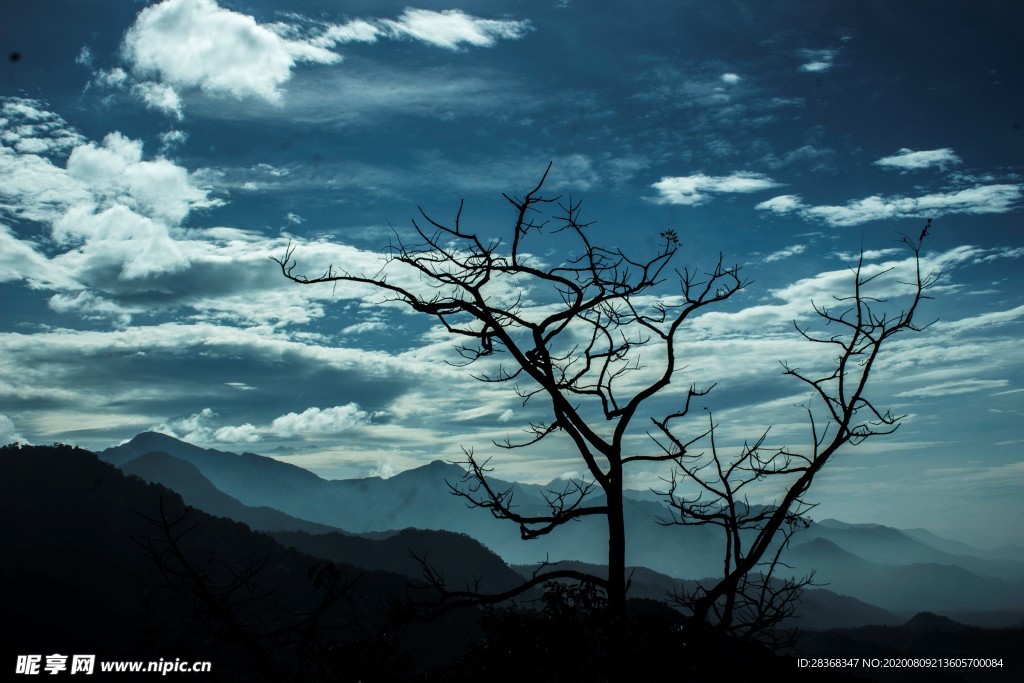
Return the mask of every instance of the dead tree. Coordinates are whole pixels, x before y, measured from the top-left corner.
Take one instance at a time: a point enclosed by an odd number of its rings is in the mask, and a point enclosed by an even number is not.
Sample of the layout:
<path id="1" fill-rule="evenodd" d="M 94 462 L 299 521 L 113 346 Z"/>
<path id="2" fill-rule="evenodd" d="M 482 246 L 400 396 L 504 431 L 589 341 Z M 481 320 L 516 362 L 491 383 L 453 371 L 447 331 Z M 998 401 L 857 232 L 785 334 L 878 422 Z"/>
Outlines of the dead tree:
<path id="1" fill-rule="evenodd" d="M 896 335 L 926 328 L 914 321 L 920 304 L 939 275 L 921 273 L 920 246 L 931 224 L 931 218 L 916 242 L 904 235 L 899 238 L 912 255 L 912 279 L 898 284 L 904 288 L 904 307 L 893 312 L 891 302 L 870 293 L 874 282 L 894 271 L 890 268 L 866 275 L 862 255 L 851 272 L 853 294 L 834 298 L 834 307 L 813 304 L 819 325 L 805 328 L 794 322 L 797 332 L 810 343 L 827 346 L 835 351 L 829 368 L 822 371 L 802 370 L 783 362 L 783 372 L 809 387 L 812 393 L 804 408 L 809 432 L 806 448 L 770 445 L 768 428 L 734 455 L 725 454 L 716 442 L 716 420 L 709 414 L 703 451 L 690 452 L 694 442 L 684 443 L 675 436 L 674 424 L 686 416 L 684 411 L 654 421 L 658 431 L 653 437 L 665 455 L 676 464 L 667 493 L 673 514 L 670 524 L 718 526 L 724 534 L 722 578 L 676 597 L 677 602 L 692 611 L 694 627 L 744 637 L 775 636 L 775 627 L 794 614 L 800 589 L 812 582 L 813 575 L 792 577 L 781 557 L 793 534 L 808 525 L 807 514 L 815 505 L 806 498 L 815 477 L 845 445 L 854 446 L 872 438 L 893 433 L 905 417 L 879 408 L 867 392 L 870 377 L 884 347 Z M 748 493 L 757 487 L 775 489 L 774 503 L 752 505 Z"/>
<path id="2" fill-rule="evenodd" d="M 515 511 L 511 491 L 495 490 L 488 481 L 488 466 L 466 448 L 467 478 L 454 490 L 472 505 L 518 524 L 523 539 L 537 538 L 574 519 L 597 514 L 608 520 L 608 578 L 586 577 L 607 591 L 611 613 L 625 615 L 625 534 L 622 497 L 624 464 L 649 458 L 628 453 L 624 446 L 627 430 L 643 405 L 669 384 L 677 368 L 676 341 L 685 320 L 701 308 L 727 299 L 743 287 L 738 268 L 719 261 L 708 273 L 668 269 L 680 246 L 675 231 L 663 231 L 659 251 L 646 260 L 635 260 L 621 251 L 591 244 L 577 201 L 557 205 L 561 211 L 552 222 L 538 218 L 538 209 L 560 200 L 539 195 L 547 170 L 539 183 L 522 197 L 504 196 L 517 212 L 508 243 L 484 239 L 461 225 L 461 205 L 452 225 L 440 223 L 421 210 L 424 222 L 412 221 L 419 241 L 410 245 L 398 239 L 389 247 L 388 260 L 415 270 L 428 286 L 426 293 L 393 283 L 385 272 L 365 276 L 331 268 L 317 278 L 296 274 L 292 247 L 278 261 L 285 276 L 301 285 L 343 281 L 369 284 L 416 311 L 436 318 L 450 333 L 468 339 L 457 349 L 468 365 L 500 352 L 509 355 L 509 362 L 476 376 L 484 382 L 512 383 L 525 402 L 543 398 L 550 409 L 551 420 L 533 424 L 525 442 L 497 444 L 510 449 L 536 444 L 559 431 L 570 438 L 593 481 L 550 492 L 548 514 L 524 516 Z M 577 245 L 579 255 L 565 263 L 545 266 L 525 250 L 526 239 L 545 230 L 568 233 Z M 659 372 L 639 389 L 619 390 L 624 378 L 641 370 L 634 353 L 643 348 L 653 359 L 656 346 Z M 679 301 L 640 305 L 641 296 L 659 286 L 671 274 L 679 280 Z M 524 305 L 523 293 L 529 289 L 532 299 L 555 303 L 549 306 Z M 517 295 L 503 296 L 493 291 L 510 283 Z M 603 504 L 589 503 L 597 488 L 605 495 Z M 535 576 L 532 586 L 558 576 Z"/>
<path id="3" fill-rule="evenodd" d="M 485 238 L 463 225 L 461 204 L 452 224 L 440 223 L 421 209 L 422 220 L 412 220 L 416 239 L 411 243 L 396 236 L 386 251 L 386 264 L 377 274 L 356 273 L 330 266 L 318 277 L 297 273 L 293 245 L 276 261 L 287 279 L 303 285 L 344 282 L 367 284 L 383 292 L 386 302 L 398 302 L 437 320 L 451 334 L 464 340 L 457 350 L 466 365 L 476 366 L 479 381 L 511 384 L 524 403 L 543 400 L 549 419 L 530 425 L 525 441 L 496 443 L 509 450 L 534 445 L 557 434 L 567 437 L 585 466 L 587 478 L 548 492 L 546 513 L 527 515 L 517 511 L 512 492 L 491 486 L 488 462 L 475 456 L 472 448 L 465 448 L 466 477 L 452 488 L 472 506 L 487 509 L 496 517 L 517 524 L 523 539 L 537 538 L 573 520 L 595 515 L 605 518 L 608 531 L 608 577 L 577 576 L 605 589 L 613 621 L 624 622 L 627 586 L 623 508 L 624 467 L 635 462 L 674 462 L 690 477 L 687 448 L 712 434 L 704 428 L 688 439 L 674 435 L 673 424 L 686 416 L 694 399 L 709 392 L 691 385 L 684 393 L 679 409 L 656 423 L 669 444 L 653 451 L 629 449 L 630 437 L 643 432 L 654 398 L 669 386 L 681 368 L 679 348 L 686 324 L 701 309 L 727 300 L 747 285 L 738 266 L 727 266 L 721 257 L 707 270 L 678 269 L 672 264 L 681 246 L 675 230 L 664 230 L 654 255 L 638 259 L 617 248 L 605 248 L 592 242 L 578 202 L 540 194 L 550 166 L 537 185 L 523 196 L 504 195 L 516 213 L 507 240 Z M 764 523 L 764 539 L 741 559 L 727 564 L 727 588 L 713 589 L 708 605 L 716 604 L 721 590 L 729 590 L 760 562 L 805 490 L 801 488 Z M 573 256 L 560 263 L 543 263 L 529 245 L 545 234 L 559 233 L 570 241 Z M 879 321 L 837 317 L 835 323 L 857 330 L 849 361 L 856 360 Z M 522 589 L 560 577 L 556 567 L 536 574 Z M 756 451 L 747 457 L 754 468 L 779 468 L 784 455 L 757 466 Z M 852 400 L 842 394 L 853 410 L 866 410 L 861 388 Z M 836 407 L 843 434 L 854 428 Z M 895 332 L 908 327 L 909 323 L 884 335 L 873 353 Z M 820 466 L 808 466 L 807 486 Z M 402 268 L 416 275 L 417 279 L 399 277 Z M 663 284 L 673 282 L 672 296 L 665 295 Z M 685 503 L 685 520 L 695 519 Z M 837 377 L 844 377 L 849 363 L 844 363 Z"/>

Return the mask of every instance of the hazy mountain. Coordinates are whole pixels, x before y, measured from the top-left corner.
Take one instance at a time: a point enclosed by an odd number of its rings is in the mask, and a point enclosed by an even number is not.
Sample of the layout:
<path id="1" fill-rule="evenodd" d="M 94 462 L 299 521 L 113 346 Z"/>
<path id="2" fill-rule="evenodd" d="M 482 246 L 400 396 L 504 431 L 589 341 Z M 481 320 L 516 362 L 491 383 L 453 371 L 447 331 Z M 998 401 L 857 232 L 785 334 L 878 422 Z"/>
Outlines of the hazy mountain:
<path id="1" fill-rule="evenodd" d="M 976 574 L 997 577 L 1013 581 L 1024 579 L 1024 563 L 1002 559 L 988 559 L 983 551 L 970 552 L 970 548 L 952 541 L 943 545 L 956 551 L 967 550 L 953 553 L 940 549 L 929 543 L 928 539 L 939 539 L 932 533 L 919 539 L 903 531 L 877 524 L 849 524 L 833 520 L 824 520 L 813 524 L 796 538 L 797 542 L 805 542 L 818 538 L 826 539 L 852 553 L 873 562 L 891 565 L 932 564 L 962 567 Z"/>
<path id="2" fill-rule="evenodd" d="M 515 525 L 495 519 L 484 510 L 467 509 L 466 499 L 453 495 L 449 483 L 458 484 L 466 472 L 459 466 L 438 461 L 384 479 L 377 477 L 347 480 L 325 480 L 299 467 L 250 453 L 238 454 L 196 447 L 160 433 L 145 433 L 120 446 L 103 451 L 99 457 L 118 465 L 152 451 L 160 451 L 195 465 L 215 487 L 249 506 L 269 506 L 289 515 L 357 533 L 365 533 L 407 528 L 446 530 L 468 534 L 513 563 L 568 559 L 600 563 L 606 560 L 606 530 L 600 517 L 584 518 L 545 537 L 524 544 Z M 713 529 L 658 526 L 656 519 L 667 517 L 663 502 L 627 499 L 625 504 L 629 562 L 684 576 L 700 576 L 717 570 L 721 544 Z M 523 515 L 547 512 L 541 486 L 494 480 L 493 485 L 500 490 L 513 489 L 516 507 Z M 600 505 L 601 497 L 594 495 L 593 502 Z"/>
<path id="3" fill-rule="evenodd" d="M 984 558 L 1000 560 L 1009 560 L 1024 564 L 1024 546 L 1009 544 L 982 549 L 958 540 L 947 538 L 925 529 L 918 528 L 902 530 L 908 535 L 922 542 L 955 555 L 972 555 Z"/>
<path id="4" fill-rule="evenodd" d="M 254 507 L 246 505 L 219 490 L 192 464 L 163 452 L 154 451 L 144 454 L 121 465 L 120 469 L 127 474 L 137 476 L 147 482 L 160 484 L 180 494 L 187 504 L 212 515 L 224 517 L 244 523 L 254 530 L 270 532 L 277 531 L 303 531 L 311 533 L 325 533 L 339 530 L 333 527 L 296 518 L 267 506 Z"/>
<path id="5" fill-rule="evenodd" d="M 107 461 L 122 462 L 155 448 L 193 464 L 214 486 L 244 504 L 270 506 L 292 516 L 356 533 L 386 537 L 385 532 L 408 528 L 443 530 L 466 534 L 513 564 L 530 564 L 545 560 L 571 560 L 602 565 L 606 558 L 606 532 L 600 516 L 584 518 L 532 542 L 521 541 L 516 525 L 495 519 L 485 510 L 467 508 L 467 500 L 452 494 L 451 486 L 463 480 L 463 468 L 438 461 L 390 477 L 328 481 L 293 465 L 249 453 L 240 455 L 192 446 L 164 435 L 149 433 L 101 454 Z M 825 519 L 796 534 L 786 557 L 797 577 L 815 569 L 817 582 L 827 589 L 893 611 L 945 611 L 985 621 L 986 612 L 998 623 L 1008 623 L 1024 606 L 1024 564 L 966 552 L 969 548 L 879 525 L 845 523 Z M 657 520 L 668 518 L 666 504 L 656 496 L 639 495 L 625 499 L 624 510 L 627 528 L 627 562 L 670 576 L 690 579 L 715 575 L 720 571 L 723 542 L 717 529 L 706 526 L 687 527 L 659 525 Z M 540 486 L 495 480 L 491 483 L 500 490 L 511 489 L 519 511 L 525 515 L 546 511 Z M 396 564 L 373 564 L 407 572 L 407 560 L 391 557 Z M 308 548 L 316 539 L 304 539 L 299 546 Z M 336 540 L 335 546 L 358 543 Z"/>
<path id="6" fill-rule="evenodd" d="M 915 611 L 924 609 L 939 612 L 955 610 L 999 610 L 1011 605 L 1024 605 L 1024 585 L 1018 582 L 977 575 L 959 566 L 925 563 L 896 565 L 873 562 L 862 558 L 824 538 L 819 537 L 812 540 L 794 544 L 786 555 L 786 562 L 801 572 L 815 571 L 814 581 L 836 592 L 881 605 L 892 611 Z"/>

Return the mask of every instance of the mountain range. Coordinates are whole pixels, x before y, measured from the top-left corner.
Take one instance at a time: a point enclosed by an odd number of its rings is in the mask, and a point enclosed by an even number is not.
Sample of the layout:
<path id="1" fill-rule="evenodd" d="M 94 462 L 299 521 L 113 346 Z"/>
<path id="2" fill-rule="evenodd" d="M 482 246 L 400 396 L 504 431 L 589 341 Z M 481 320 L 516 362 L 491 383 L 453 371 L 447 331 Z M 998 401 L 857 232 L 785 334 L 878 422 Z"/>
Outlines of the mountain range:
<path id="1" fill-rule="evenodd" d="M 144 435 L 111 454 L 119 469 L 90 452 L 64 446 L 0 448 L 0 574 L 8 591 L 3 610 L 5 622 L 19 624 L 1 648 L 10 656 L 42 652 L 99 652 L 103 658 L 150 660 L 175 658 L 216 661 L 224 680 L 314 680 L 339 670 L 343 680 L 409 680 L 430 670 L 437 675 L 416 680 L 472 680 L 480 661 L 499 665 L 482 641 L 517 623 L 530 629 L 521 612 L 455 610 L 427 622 L 408 620 L 409 611 L 431 604 L 437 593 L 422 577 L 426 565 L 452 590 L 504 591 L 532 573 L 536 565 L 512 565 L 479 540 L 459 531 L 412 528 L 354 532 L 240 500 L 215 486 L 203 466 L 222 481 L 257 481 L 271 491 L 275 474 L 291 480 L 294 490 L 317 486 L 328 501 L 338 491 L 397 496 L 417 482 L 444 493 L 444 477 L 456 473 L 451 466 L 436 462 L 392 479 L 330 482 L 265 458 L 206 450 L 162 436 Z M 797 619 L 783 625 L 809 632 L 787 656 L 981 656 L 1017 651 L 1022 639 L 1019 580 L 1012 578 L 1012 562 L 970 554 L 963 545 L 948 546 L 955 554 L 928 545 L 925 534 L 828 520 L 811 526 L 803 543 L 795 544 L 786 560 L 830 576 L 830 585 L 804 591 Z M 697 581 L 639 566 L 631 568 L 630 613 L 645 623 L 673 624 L 668 595 L 694 589 Z M 421 491 L 379 507 L 401 523 L 430 499 Z M 961 621 L 989 626 L 983 629 L 929 613 L 910 614 L 922 604 L 939 604 Z M 878 680 L 917 681 L 912 672 L 857 672 Z M 965 557 L 978 561 L 973 571 L 958 565 L 919 561 Z M 562 566 L 601 575 L 604 566 L 572 560 Z M 763 664 L 794 673 L 793 662 L 756 659 Z M 947 680 L 991 680 L 973 671 L 958 673 Z M 654 641 L 644 661 L 662 659 L 663 649 Z M 525 604 L 536 604 L 536 590 L 519 596 Z M 1021 668 L 1009 659 L 1004 674 Z M 1003 594 L 1004 601 L 993 608 L 993 594 Z M 524 498 L 539 488 L 523 485 Z M 880 562 L 888 551 L 896 564 Z M 264 474 L 243 471 L 249 464 Z"/>
<path id="2" fill-rule="evenodd" d="M 370 556 L 359 544 L 390 538 L 391 549 L 380 553 L 388 562 L 374 560 L 371 566 L 411 574 L 421 567 L 408 554 L 409 539 L 396 533 L 407 528 L 468 536 L 510 565 L 529 565 L 547 559 L 602 564 L 606 539 L 599 519 L 585 519 L 534 541 L 522 542 L 515 526 L 482 511 L 467 509 L 465 500 L 452 494 L 451 486 L 461 481 L 466 472 L 457 465 L 436 461 L 388 478 L 325 480 L 303 468 L 251 453 L 238 454 L 202 448 L 151 431 L 99 454 L 100 458 L 130 473 L 179 491 L 190 505 L 275 534 L 278 540 L 318 556 L 334 558 Z M 920 530 L 903 531 L 886 526 L 822 520 L 795 536 L 785 557 L 797 576 L 813 572 L 815 585 L 864 604 L 865 622 L 850 621 L 850 608 L 834 611 L 845 616 L 844 626 L 897 621 L 865 608 L 872 606 L 890 614 L 911 614 L 918 611 L 938 612 L 982 625 L 1005 626 L 1024 620 L 1024 562 L 1013 558 L 1017 548 L 1007 547 L 994 554 Z M 669 518 L 667 506 L 646 492 L 636 492 L 625 500 L 629 564 L 672 578 L 669 582 L 713 576 L 720 568 L 721 540 L 710 527 L 664 526 L 657 521 Z M 542 493 L 549 487 L 495 480 L 494 487 L 513 490 L 518 509 L 527 514 L 546 510 Z M 807 621 L 818 626 L 828 626 L 827 609 Z M 487 573 L 502 576 L 497 563 Z M 512 579 L 506 573 L 497 584 L 506 585 Z"/>

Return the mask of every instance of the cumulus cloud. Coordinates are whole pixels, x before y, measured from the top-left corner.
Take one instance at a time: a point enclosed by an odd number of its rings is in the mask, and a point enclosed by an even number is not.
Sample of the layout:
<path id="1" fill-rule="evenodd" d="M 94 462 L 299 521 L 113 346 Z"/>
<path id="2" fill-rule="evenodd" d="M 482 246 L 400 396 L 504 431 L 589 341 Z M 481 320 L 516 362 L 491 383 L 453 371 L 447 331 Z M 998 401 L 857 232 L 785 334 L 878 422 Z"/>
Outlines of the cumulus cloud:
<path id="1" fill-rule="evenodd" d="M 288 413 L 273 420 L 269 429 L 275 436 L 283 437 L 304 436 L 315 436 L 338 433 L 366 425 L 370 417 L 368 413 L 360 409 L 356 402 L 345 405 L 322 409 L 313 407 L 299 413 Z"/>
<path id="2" fill-rule="evenodd" d="M 219 205 L 186 169 L 162 157 L 145 159 L 142 143 L 114 131 L 98 143 L 85 141 L 68 130 L 59 117 L 43 110 L 40 103 L 24 100 L 2 102 L 11 113 L 0 122 L 0 128 L 11 143 L 0 146 L 0 215 L 49 225 L 51 237 L 38 243 L 24 240 L 7 227 L 0 228 L 0 242 L 5 246 L 0 261 L 0 280 L 25 279 L 32 286 L 59 290 L 49 301 L 52 311 L 76 312 L 87 318 L 108 316 L 125 324 L 139 307 L 116 304 L 108 295 L 119 288 L 118 281 L 133 282 L 183 270 L 190 262 L 180 225 L 194 209 Z M 25 139 L 48 139 L 41 153 L 17 144 Z M 63 163 L 54 157 L 69 138 L 77 142 Z M 172 131 L 165 136 L 165 145 L 184 138 L 183 134 Z M 10 122 L 30 120 L 47 125 L 19 125 L 8 129 Z"/>
<path id="3" fill-rule="evenodd" d="M 364 411 L 355 403 L 322 409 L 313 407 L 299 413 L 290 413 L 277 417 L 268 425 L 259 426 L 249 423 L 217 426 L 218 414 L 208 407 L 185 418 L 173 419 L 150 428 L 194 444 L 233 443 L 256 443 L 266 437 L 275 438 L 316 438 L 320 436 L 336 434 L 369 424 L 371 415 Z"/>
<path id="4" fill-rule="evenodd" d="M 155 75 L 167 86 L 177 89 L 198 89 L 206 92 L 238 98 L 255 97 L 277 104 L 281 97 L 280 87 L 290 78 L 293 67 L 300 62 L 331 64 L 341 61 L 341 57 L 327 49 L 299 41 L 289 40 L 256 22 L 253 17 L 222 8 L 213 0 L 168 0 L 143 9 L 125 36 L 123 52 L 133 71 L 144 76 Z"/>
<path id="5" fill-rule="evenodd" d="M 188 260 L 165 226 L 122 205 L 116 205 L 96 213 L 94 206 L 80 206 L 72 208 L 54 224 L 54 236 L 64 244 L 82 243 L 82 247 L 64 254 L 56 260 L 75 271 L 85 272 L 113 265 L 119 267 L 119 279 L 136 280 L 158 274 L 176 271 L 188 266 Z"/>
<path id="6" fill-rule="evenodd" d="M 932 217 L 950 214 L 976 214 L 1003 213 L 1013 210 L 1021 199 L 1023 186 L 1012 184 L 996 184 L 972 187 L 943 193 L 934 193 L 916 197 L 905 197 L 899 196 L 885 197 L 878 195 L 851 201 L 841 206 L 826 205 L 812 206 L 806 204 L 796 195 L 783 195 L 760 203 L 754 208 L 780 214 L 795 213 L 806 219 L 818 219 L 834 226 L 853 226 L 876 220 L 888 220 L 915 217 Z"/>
<path id="7" fill-rule="evenodd" d="M 656 201 L 663 204 L 696 205 L 708 201 L 711 194 L 743 193 L 758 192 L 781 185 L 763 174 L 744 172 L 739 172 L 728 176 L 710 176 L 702 174 L 678 177 L 665 177 L 651 186 L 660 194 Z"/>
<path id="8" fill-rule="evenodd" d="M 906 148 L 901 148 L 897 154 L 879 159 L 873 163 L 879 166 L 898 169 L 902 171 L 915 170 L 937 166 L 943 170 L 948 165 L 961 164 L 961 160 L 951 148 L 945 148 L 923 151 L 916 151 Z"/>
<path id="9" fill-rule="evenodd" d="M 738 74 L 732 73 L 723 73 L 720 77 L 721 81 L 728 84 L 735 84 L 739 82 L 742 78 Z"/>
<path id="10" fill-rule="evenodd" d="M 228 426 L 217 429 L 213 436 L 216 441 L 228 443 L 253 443 L 261 440 L 261 436 L 256 427 L 248 423 L 238 426 Z"/>
<path id="11" fill-rule="evenodd" d="M 143 160 L 143 149 L 141 141 L 129 139 L 117 131 L 106 136 L 101 144 L 88 143 L 75 148 L 67 160 L 67 171 L 70 176 L 81 181 L 92 193 L 98 204 L 105 205 L 120 204 L 152 219 L 170 224 L 176 224 L 183 220 L 193 208 L 215 205 L 215 201 L 209 201 L 207 191 L 196 186 L 187 170 L 166 159 Z"/>

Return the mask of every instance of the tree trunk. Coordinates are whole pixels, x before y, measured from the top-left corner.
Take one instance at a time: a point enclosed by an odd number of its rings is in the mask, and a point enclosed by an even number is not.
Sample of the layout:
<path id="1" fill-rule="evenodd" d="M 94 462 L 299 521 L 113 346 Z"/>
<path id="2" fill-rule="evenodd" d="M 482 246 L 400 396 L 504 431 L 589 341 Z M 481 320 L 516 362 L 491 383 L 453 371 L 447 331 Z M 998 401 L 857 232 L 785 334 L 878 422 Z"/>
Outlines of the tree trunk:
<path id="1" fill-rule="evenodd" d="M 621 485 L 621 467 L 619 471 L 608 477 L 614 482 L 606 493 L 608 508 L 607 518 L 608 524 L 608 606 L 612 623 L 624 626 L 626 619 L 625 535 L 623 508 L 623 499 Z"/>

